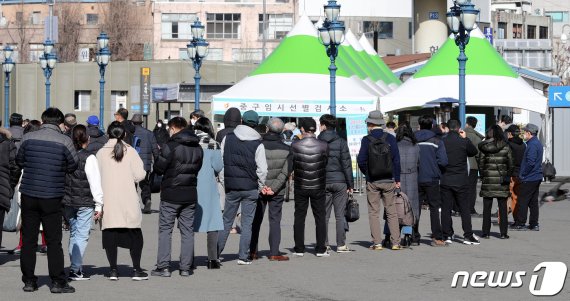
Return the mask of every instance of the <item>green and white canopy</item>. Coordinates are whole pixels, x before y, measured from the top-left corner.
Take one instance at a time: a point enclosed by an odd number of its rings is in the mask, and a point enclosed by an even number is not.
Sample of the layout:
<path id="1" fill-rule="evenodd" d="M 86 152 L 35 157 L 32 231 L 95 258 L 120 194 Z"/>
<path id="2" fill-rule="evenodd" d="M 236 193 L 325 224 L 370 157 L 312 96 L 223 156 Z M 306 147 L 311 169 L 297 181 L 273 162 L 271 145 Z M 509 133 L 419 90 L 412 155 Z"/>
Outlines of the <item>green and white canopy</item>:
<path id="1" fill-rule="evenodd" d="M 328 67 L 331 63 L 325 53 L 325 49 L 319 41 L 316 28 L 307 16 L 302 16 L 295 26 L 280 44 L 264 62 L 246 78 L 227 90 L 213 97 L 215 110 L 217 103 L 223 102 L 228 105 L 243 101 L 264 103 L 295 102 L 303 103 L 308 102 L 322 102 L 328 104 L 330 97 L 330 81 Z M 353 34 L 349 33 L 350 39 L 346 39 L 344 44 L 340 47 L 337 59 L 336 95 L 338 104 L 353 102 L 372 101 L 376 103 L 379 97 L 386 94 L 394 89 L 398 82 L 394 82 L 394 75 L 390 72 L 391 77 L 385 74 L 370 57 L 365 57 L 359 54 L 350 44 L 354 43 L 358 47 L 362 48 Z"/>
<path id="2" fill-rule="evenodd" d="M 470 40 L 465 52 L 468 58 L 466 72 L 466 106 L 510 107 L 523 109 L 544 114 L 547 110 L 547 99 L 538 93 L 514 71 L 485 38 L 482 32 L 477 28 L 472 31 Z M 438 99 L 447 98 L 459 99 L 458 62 L 459 49 L 452 36 L 450 37 L 424 67 L 395 91 L 383 97 L 379 107 L 384 113 L 398 110 L 422 107 L 427 103 Z"/>

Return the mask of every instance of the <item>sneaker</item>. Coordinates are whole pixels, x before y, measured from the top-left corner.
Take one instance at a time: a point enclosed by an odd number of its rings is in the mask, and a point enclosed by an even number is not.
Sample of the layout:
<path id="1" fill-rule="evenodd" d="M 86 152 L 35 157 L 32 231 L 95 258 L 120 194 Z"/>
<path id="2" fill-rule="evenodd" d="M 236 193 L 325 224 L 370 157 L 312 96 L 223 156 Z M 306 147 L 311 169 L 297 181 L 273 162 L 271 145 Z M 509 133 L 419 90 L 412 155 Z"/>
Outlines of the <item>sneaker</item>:
<path id="1" fill-rule="evenodd" d="M 392 250 L 400 250 L 405 249 L 400 245 L 393 245 L 391 249 Z"/>
<path id="2" fill-rule="evenodd" d="M 382 244 L 374 244 L 370 246 L 369 249 L 372 250 L 381 250 L 383 249 Z"/>
<path id="3" fill-rule="evenodd" d="M 72 271 L 69 272 L 68 280 L 73 281 L 79 281 L 90 280 L 90 277 L 82 272 L 80 271 L 76 272 Z"/>
<path id="4" fill-rule="evenodd" d="M 530 225 L 528 226 L 528 230 L 533 231 L 540 231 L 540 228 L 538 224 L 536 225 Z"/>
<path id="5" fill-rule="evenodd" d="M 151 206 L 152 203 L 151 200 L 148 200 L 144 206 L 143 210 L 142 208 L 142 213 L 145 214 L 150 214 L 152 213 Z"/>
<path id="6" fill-rule="evenodd" d="M 119 279 L 119 275 L 118 270 L 114 269 L 111 269 L 108 275 L 107 276 L 109 280 L 114 281 L 118 281 Z"/>
<path id="7" fill-rule="evenodd" d="M 12 252 L 12 254 L 16 255 L 20 255 L 21 253 L 21 247 L 19 247 L 15 248 Z"/>
<path id="8" fill-rule="evenodd" d="M 517 231 L 526 231 L 530 229 L 524 225 L 518 224 L 515 223 L 510 226 L 510 230 Z"/>
<path id="9" fill-rule="evenodd" d="M 322 253 L 316 253 L 316 256 L 319 257 L 328 257 L 332 256 L 330 254 L 330 252 L 326 251 Z"/>
<path id="10" fill-rule="evenodd" d="M 475 235 L 470 235 L 472 236 L 465 237 L 463 241 L 463 244 L 470 245 L 479 245 L 480 243 L 480 242 Z"/>
<path id="11" fill-rule="evenodd" d="M 348 253 L 353 251 L 346 245 L 343 246 L 337 247 L 337 251 L 335 252 L 340 253 Z"/>
<path id="12" fill-rule="evenodd" d="M 24 288 L 23 286 L 23 291 L 26 292 L 33 292 L 38 290 L 38 286 L 36 282 L 30 281 L 31 282 L 26 282 Z"/>
<path id="13" fill-rule="evenodd" d="M 237 264 L 240 265 L 248 265 L 252 264 L 252 261 L 249 259 L 241 260 L 243 259 L 238 259 Z"/>
<path id="14" fill-rule="evenodd" d="M 41 245 L 39 248 L 39 253 L 44 254 L 48 253 L 47 252 L 47 245 Z"/>
<path id="15" fill-rule="evenodd" d="M 63 284 L 59 284 L 55 283 L 50 289 L 50 292 L 53 293 L 75 293 L 75 289 L 68 284 L 68 283 Z"/>
<path id="16" fill-rule="evenodd" d="M 445 243 L 450 244 L 452 244 L 455 239 L 455 235 L 454 234 L 450 235 L 452 236 L 444 237 L 445 239 Z"/>
<path id="17" fill-rule="evenodd" d="M 135 270 L 133 274 L 132 280 L 136 281 L 147 280 L 148 280 L 148 274 L 139 269 L 139 271 Z"/>
<path id="18" fill-rule="evenodd" d="M 302 252 L 293 252 L 292 255 L 296 257 L 303 257 L 304 255 L 304 253 Z"/>
<path id="19" fill-rule="evenodd" d="M 188 277 L 192 275 L 193 273 L 193 271 L 191 270 L 180 270 L 179 273 L 180 276 L 183 277 Z"/>
<path id="20" fill-rule="evenodd" d="M 441 240 L 438 240 L 434 239 L 433 241 L 432 239 L 431 246 L 434 247 L 447 247 L 448 245 L 445 241 Z"/>
<path id="21" fill-rule="evenodd" d="M 156 268 L 156 269 L 151 271 L 151 276 L 162 277 L 171 277 L 171 273 L 168 268 Z"/>

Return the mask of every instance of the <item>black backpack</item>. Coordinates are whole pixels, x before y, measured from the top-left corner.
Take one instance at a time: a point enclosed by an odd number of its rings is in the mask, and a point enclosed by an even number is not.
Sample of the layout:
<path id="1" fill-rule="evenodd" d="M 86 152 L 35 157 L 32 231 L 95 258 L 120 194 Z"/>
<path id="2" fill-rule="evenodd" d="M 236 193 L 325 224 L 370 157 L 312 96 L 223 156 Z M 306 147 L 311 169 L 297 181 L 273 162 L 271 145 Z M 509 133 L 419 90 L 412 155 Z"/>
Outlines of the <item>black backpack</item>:
<path id="1" fill-rule="evenodd" d="M 384 180 L 393 178 L 393 169 L 392 156 L 391 151 L 390 144 L 386 141 L 387 133 L 383 133 L 380 139 L 377 139 L 368 134 L 367 138 L 371 141 L 368 147 L 368 164 L 367 177 L 368 181 Z"/>

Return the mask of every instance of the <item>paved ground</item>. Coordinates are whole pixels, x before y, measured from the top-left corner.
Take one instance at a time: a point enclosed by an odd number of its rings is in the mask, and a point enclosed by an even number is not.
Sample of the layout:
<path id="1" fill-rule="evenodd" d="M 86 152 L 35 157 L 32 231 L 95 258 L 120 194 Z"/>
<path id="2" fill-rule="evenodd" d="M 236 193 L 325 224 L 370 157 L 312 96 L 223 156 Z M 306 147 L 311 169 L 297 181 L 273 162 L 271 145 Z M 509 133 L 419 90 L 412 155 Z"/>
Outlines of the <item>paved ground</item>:
<path id="1" fill-rule="evenodd" d="M 106 258 L 101 247 L 101 231 L 94 230 L 85 256 L 86 272 L 92 275 L 91 281 L 74 282 L 77 294 L 62 296 L 49 294 L 46 256 L 38 255 L 37 274 L 40 278 L 40 290 L 34 293 L 23 293 L 21 289 L 19 262 L 18 256 L 0 255 L 0 300 L 118 300 L 253 300 L 459 300 L 527 300 L 535 298 L 529 292 L 530 277 L 536 265 L 544 261 L 561 261 L 570 266 L 570 242 L 568 238 L 570 201 L 545 204 L 540 208 L 541 232 L 510 232 L 511 240 L 500 240 L 494 237 L 478 246 L 467 246 L 456 243 L 446 248 L 434 248 L 427 245 L 429 241 L 429 220 L 427 211 L 422 211 L 421 231 L 424 236 L 422 245 L 409 250 L 397 251 L 371 251 L 367 249 L 370 240 L 365 198 L 359 197 L 361 208 L 361 220 L 351 224 L 348 241 L 354 252 L 346 254 L 334 254 L 329 258 L 318 258 L 309 253 L 303 258 L 293 258 L 288 262 L 269 262 L 266 257 L 268 251 L 261 251 L 262 258 L 249 266 L 237 266 L 236 257 L 239 235 L 231 235 L 224 254 L 225 260 L 221 270 L 207 270 L 205 266 L 206 252 L 206 236 L 199 233 L 196 238 L 196 251 L 198 268 L 190 278 L 180 278 L 176 272 L 171 278 L 152 278 L 148 281 L 136 282 L 130 280 L 130 259 L 126 250 L 121 250 L 119 254 L 120 273 L 125 277 L 116 282 L 109 282 L 103 275 L 108 271 Z M 527 276 L 523 278 L 523 286 L 519 288 L 450 288 L 454 273 L 462 270 L 470 272 L 479 271 L 526 271 Z M 143 267 L 149 270 L 155 265 L 157 246 L 157 213 L 144 216 L 143 227 L 145 246 L 143 253 Z M 293 245 L 293 202 L 285 203 L 282 227 L 282 251 L 289 254 Z M 314 224 L 312 216 L 307 218 L 306 244 L 314 243 Z M 560 294 L 550 300 L 570 300 L 570 282 L 567 275 L 566 285 Z M 17 235 L 5 232 L 4 246 L 16 246 Z M 266 222 L 262 229 L 260 250 L 268 250 Z M 175 229 L 173 249 L 175 255 L 179 252 L 178 233 Z M 477 218 L 472 221 L 477 234 L 481 228 L 481 219 Z M 459 218 L 453 218 L 457 233 L 461 232 Z M 153 208 L 158 208 L 158 195 L 154 195 Z M 67 243 L 68 233 L 64 233 L 64 247 Z M 540 189 L 545 190 L 553 185 L 545 184 Z M 492 231 L 498 233 L 498 226 L 494 224 Z M 477 205 L 480 211 L 482 206 L 480 198 Z"/>

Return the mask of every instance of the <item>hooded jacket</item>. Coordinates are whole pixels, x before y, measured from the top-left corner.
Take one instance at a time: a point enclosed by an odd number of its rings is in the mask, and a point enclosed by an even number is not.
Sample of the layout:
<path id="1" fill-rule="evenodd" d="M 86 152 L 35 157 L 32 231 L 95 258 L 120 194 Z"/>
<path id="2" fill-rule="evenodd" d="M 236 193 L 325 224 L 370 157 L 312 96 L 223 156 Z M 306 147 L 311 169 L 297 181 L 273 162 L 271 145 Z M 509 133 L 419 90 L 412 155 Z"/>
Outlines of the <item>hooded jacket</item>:
<path id="1" fill-rule="evenodd" d="M 186 130 L 182 130 L 171 137 L 169 141 L 163 145 L 158 159 L 154 164 L 154 171 L 158 174 L 164 174 L 161 186 L 161 201 L 177 204 L 184 204 L 195 203 L 197 200 L 197 183 L 198 173 L 201 169 L 203 158 L 203 151 L 200 145 L 200 139 L 190 131 Z"/>
<path id="2" fill-rule="evenodd" d="M 328 152 L 328 144 L 321 140 L 317 139 L 313 133 L 304 133 L 302 140 L 297 140 L 292 143 L 291 150 L 293 157 L 294 185 L 295 189 L 320 190 L 324 190 L 326 187 L 326 173 L 327 161 L 329 157 Z"/>
<path id="3" fill-rule="evenodd" d="M 237 126 L 241 124 L 241 114 L 239 110 L 239 109 L 232 107 L 227 110 L 225 114 L 223 120 L 225 128 L 217 132 L 216 139 L 215 139 L 218 143 L 222 143 L 222 142 L 227 134 L 233 132 Z"/>
<path id="4" fill-rule="evenodd" d="M 439 182 L 443 170 L 448 165 L 448 159 L 444 143 L 440 138 L 438 138 L 436 133 L 431 130 L 427 130 L 420 130 L 415 133 L 417 144 L 420 149 L 420 160 L 418 178 L 418 183 L 428 183 Z"/>
<path id="5" fill-rule="evenodd" d="M 464 130 L 468 139 L 473 143 L 473 145 L 477 146 L 481 143 L 484 138 L 484 136 L 482 135 L 474 129 L 470 127 L 465 127 Z M 476 170 L 478 169 L 478 165 L 476 157 L 470 157 L 468 158 L 469 164 L 469 168 L 472 170 Z"/>
<path id="6" fill-rule="evenodd" d="M 478 160 L 479 172 L 482 179 L 482 183 L 480 193 L 480 197 L 495 198 L 504 198 L 508 197 L 510 192 L 509 185 L 501 185 L 501 178 L 506 176 L 510 177 L 514 168 L 514 160 L 510 146 L 506 142 L 502 141 L 497 142 L 493 139 L 487 139 L 479 144 L 478 147 L 480 152 L 477 158 Z"/>
<path id="7" fill-rule="evenodd" d="M 478 152 L 477 147 L 475 147 L 469 139 L 461 137 L 457 131 L 450 131 L 448 135 L 443 140 L 447 154 L 448 160 L 448 164 L 443 173 L 441 183 L 442 185 L 451 186 L 462 186 L 466 184 L 468 179 L 468 162 L 467 158 L 475 156 Z"/>
<path id="8" fill-rule="evenodd" d="M 90 139 L 89 143 L 86 149 L 88 151 L 93 154 L 95 154 L 107 143 L 109 139 L 105 134 L 104 132 L 100 130 L 97 126 L 96 126 L 91 125 L 87 126 L 87 134 L 89 135 Z"/>
<path id="9" fill-rule="evenodd" d="M 144 164 L 145 171 L 150 172 L 153 162 L 159 153 L 158 144 L 154 135 L 152 132 L 144 128 L 140 125 L 135 125 L 135 134 L 140 140 L 139 150 L 139 154 Z"/>
<path id="10" fill-rule="evenodd" d="M 330 130 L 325 130 L 319 134 L 318 139 L 325 141 L 328 145 L 328 158 L 326 170 L 326 184 L 338 183 L 342 183 L 346 184 L 348 189 L 350 189 L 354 187 L 352 164 L 350 153 L 347 142 L 338 135 L 337 132 Z"/>
<path id="11" fill-rule="evenodd" d="M 19 180 L 20 172 L 18 167 L 15 162 L 16 154 L 17 153 L 15 144 L 11 139 L 11 133 L 7 130 L 3 128 L 0 128 L 0 210 L 9 211 L 11 206 L 11 199 L 13 195 L 15 186 Z"/>
<path id="12" fill-rule="evenodd" d="M 523 159 L 526 146 L 521 138 L 517 136 L 514 137 L 510 139 L 509 139 L 508 143 L 511 148 L 514 160 L 514 166 L 512 174 L 513 177 L 518 177 L 519 175 L 521 164 Z"/>
<path id="13" fill-rule="evenodd" d="M 269 132 L 263 136 L 263 144 L 265 148 L 266 157 L 268 168 L 268 172 L 266 180 L 266 186 L 270 187 L 275 194 L 276 195 L 284 195 L 286 183 L 292 171 L 292 157 L 290 151 L 290 147 L 282 141 L 282 135 L 275 133 Z"/>
<path id="14" fill-rule="evenodd" d="M 226 192 L 231 191 L 240 191 L 261 190 L 265 185 L 268 170 L 266 158 L 265 148 L 261 142 L 261 136 L 256 130 L 244 125 L 238 125 L 233 132 L 227 134 L 224 138 L 221 144 L 224 167 L 223 175 L 224 181 L 224 185 Z"/>

